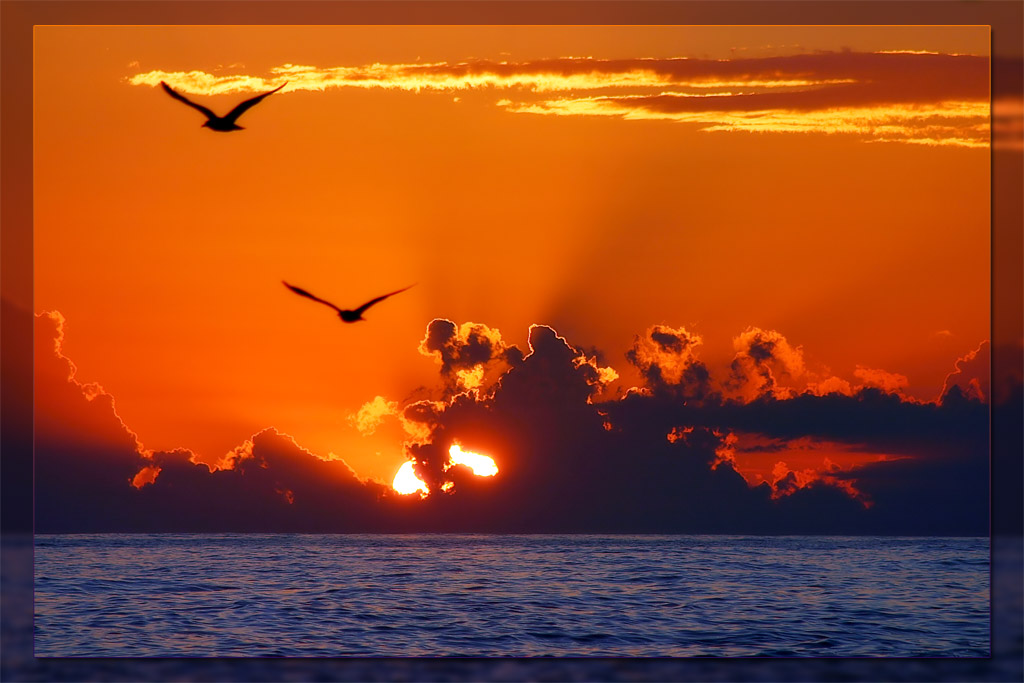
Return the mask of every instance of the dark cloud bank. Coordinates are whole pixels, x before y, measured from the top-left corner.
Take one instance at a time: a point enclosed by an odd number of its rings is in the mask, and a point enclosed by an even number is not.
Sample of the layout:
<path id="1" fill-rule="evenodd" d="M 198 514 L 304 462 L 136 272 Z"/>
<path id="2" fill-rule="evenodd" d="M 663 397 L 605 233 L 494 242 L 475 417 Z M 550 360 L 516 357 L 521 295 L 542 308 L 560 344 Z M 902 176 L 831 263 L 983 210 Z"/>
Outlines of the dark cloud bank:
<path id="1" fill-rule="evenodd" d="M 96 386 L 79 384 L 55 342 L 60 336 L 58 320 L 42 315 L 36 321 L 35 527 L 37 532 L 539 532 L 787 533 L 988 535 L 989 529 L 989 412 L 987 403 L 951 382 L 939 402 L 920 404 L 869 386 L 846 394 L 798 394 L 780 400 L 771 373 L 771 346 L 744 352 L 758 362 L 738 363 L 719 385 L 692 351 L 700 339 L 670 328 L 653 327 L 626 355 L 645 377 L 645 386 L 615 397 L 602 396 L 609 376 L 597 362 L 544 326 L 531 326 L 528 351 L 503 343 L 496 331 L 481 326 L 459 329 L 449 321 L 433 320 L 420 350 L 440 360 L 443 385 L 436 399 L 405 405 L 402 419 L 429 429 L 429 439 L 406 444 L 418 474 L 433 490 L 429 498 L 397 494 L 388 486 L 360 481 L 342 460 L 324 461 L 273 429 L 266 429 L 235 450 L 232 468 L 216 470 L 191 462 L 189 451 L 148 453 L 116 415 L 112 398 Z M 841 471 L 798 488 L 792 477 L 751 487 L 734 468 L 728 441 L 732 432 L 753 433 L 769 439 L 811 438 L 891 455 L 892 460 Z M 491 455 L 501 467 L 496 477 L 478 477 L 462 465 L 447 466 L 448 446 L 456 441 L 468 449 Z M 476 390 L 461 393 L 455 373 L 484 364 L 488 378 Z M 729 387 L 754 377 L 762 395 L 752 400 L 728 399 Z M 156 471 L 155 480 L 138 488 L 131 483 L 140 471 Z M 1021 404 L 1020 382 L 1005 390 L 1004 402 Z"/>

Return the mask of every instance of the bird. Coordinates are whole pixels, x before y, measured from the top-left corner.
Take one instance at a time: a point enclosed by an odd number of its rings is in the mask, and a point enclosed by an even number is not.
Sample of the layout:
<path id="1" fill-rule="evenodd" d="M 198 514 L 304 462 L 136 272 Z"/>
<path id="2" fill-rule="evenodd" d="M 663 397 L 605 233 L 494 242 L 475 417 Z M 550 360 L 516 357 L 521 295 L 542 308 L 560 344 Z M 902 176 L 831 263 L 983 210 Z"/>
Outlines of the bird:
<path id="1" fill-rule="evenodd" d="M 287 82 L 270 91 L 244 101 L 239 104 L 226 115 L 222 117 L 216 115 L 213 111 L 206 107 L 193 102 L 175 91 L 162 80 L 161 85 L 167 94 L 204 114 L 208 120 L 201 125 L 217 132 L 229 132 L 245 129 L 236 124 L 237 119 L 245 112 L 265 98 L 283 88 Z"/>
<path id="2" fill-rule="evenodd" d="M 410 285 L 406 287 L 375 298 L 367 302 L 355 309 L 342 309 L 337 306 L 314 295 L 298 287 L 292 285 L 282 280 L 282 283 L 289 289 L 295 293 L 326 305 L 337 311 L 341 320 L 347 323 L 352 323 L 365 320 L 362 315 L 367 309 L 389 297 L 404 291 L 415 285 Z"/>

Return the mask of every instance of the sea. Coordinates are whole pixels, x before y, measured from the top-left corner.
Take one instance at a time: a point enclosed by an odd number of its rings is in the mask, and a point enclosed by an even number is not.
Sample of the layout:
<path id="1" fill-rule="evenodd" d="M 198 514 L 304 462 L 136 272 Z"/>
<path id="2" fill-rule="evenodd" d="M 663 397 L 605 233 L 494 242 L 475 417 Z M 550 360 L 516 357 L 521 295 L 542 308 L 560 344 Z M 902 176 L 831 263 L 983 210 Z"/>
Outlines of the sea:
<path id="1" fill-rule="evenodd" d="M 504 535 L 98 534 L 34 536 L 34 655 L 38 657 L 910 657 L 982 658 L 990 655 L 990 543 L 988 538 L 675 535 Z"/>

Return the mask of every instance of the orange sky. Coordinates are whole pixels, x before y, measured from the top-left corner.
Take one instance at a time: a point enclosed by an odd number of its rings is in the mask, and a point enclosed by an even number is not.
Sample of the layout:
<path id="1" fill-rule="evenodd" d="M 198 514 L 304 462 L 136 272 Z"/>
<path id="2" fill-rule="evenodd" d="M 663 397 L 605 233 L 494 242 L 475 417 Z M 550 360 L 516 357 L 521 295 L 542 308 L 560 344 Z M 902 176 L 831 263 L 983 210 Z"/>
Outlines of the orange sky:
<path id="1" fill-rule="evenodd" d="M 349 417 L 377 396 L 401 401 L 436 383 L 437 365 L 417 349 L 431 318 L 484 323 L 523 348 L 530 323 L 549 324 L 573 344 L 599 350 L 627 388 L 640 380 L 624 356 L 637 335 L 656 324 L 684 327 L 702 336 L 701 357 L 711 366 L 727 366 L 738 350 L 733 341 L 750 326 L 777 331 L 803 352 L 804 383 L 837 376 L 855 384 L 877 369 L 905 377 L 907 395 L 935 399 L 954 363 L 989 335 L 989 153 L 974 110 L 988 101 L 957 93 L 932 112 L 921 102 L 895 114 L 864 99 L 815 120 L 798 105 L 751 118 L 702 110 L 698 119 L 654 118 L 632 98 L 660 94 L 662 104 L 691 106 L 699 94 L 791 95 L 808 85 L 766 85 L 740 79 L 609 88 L 606 60 L 741 59 L 816 55 L 816 51 L 911 51 L 988 57 L 988 27 L 115 27 L 38 27 L 35 33 L 35 310 L 59 310 L 66 320 L 63 348 L 83 382 L 98 382 L 115 398 L 117 411 L 148 449 L 188 448 L 211 462 L 271 425 L 322 457 L 334 452 L 361 474 L 388 481 L 404 459 L 400 426 L 390 423 L 364 437 Z M 460 63 L 507 62 L 510 73 L 536 73 L 538 62 L 567 57 L 597 59 L 597 74 L 543 92 L 535 79 L 520 85 L 404 90 L 417 64 L 457 77 Z M 243 116 L 245 131 L 224 135 L 200 128 L 203 117 L 151 86 L 162 78 L 221 114 L 263 86 L 296 81 Z M 417 286 L 369 310 L 365 324 L 342 325 L 331 311 L 286 291 L 282 278 L 346 307 L 415 282 Z M 388 88 L 338 86 L 338 69 L 375 66 Z M 247 76 L 258 85 L 231 92 L 225 76 Z M 923 110 L 936 127 L 927 130 L 910 125 Z M 845 121 L 842 132 L 822 133 L 823 120 Z M 740 123 L 759 129 L 704 131 Z M 203 95 L 201 84 L 229 92 Z"/>

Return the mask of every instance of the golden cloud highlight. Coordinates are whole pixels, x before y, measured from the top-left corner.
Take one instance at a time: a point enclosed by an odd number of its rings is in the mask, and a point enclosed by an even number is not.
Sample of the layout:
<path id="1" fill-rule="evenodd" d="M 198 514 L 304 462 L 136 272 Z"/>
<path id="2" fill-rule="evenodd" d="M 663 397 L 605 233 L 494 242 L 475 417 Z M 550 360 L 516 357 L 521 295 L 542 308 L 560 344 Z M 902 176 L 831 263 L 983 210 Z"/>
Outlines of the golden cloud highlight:
<path id="1" fill-rule="evenodd" d="M 853 373 L 855 377 L 861 380 L 863 386 L 877 388 L 889 393 L 902 394 L 903 390 L 909 385 L 909 381 L 907 377 L 901 374 L 888 372 L 884 370 L 868 368 L 863 366 L 857 365 Z"/>
<path id="2" fill-rule="evenodd" d="M 155 70 L 128 77 L 129 84 L 157 86 L 162 80 L 190 94 L 213 95 L 259 92 L 289 82 L 288 91 L 323 91 L 333 88 L 384 89 L 416 92 L 519 88 L 539 93 L 624 88 L 637 89 L 684 85 L 695 89 L 746 88 L 798 88 L 854 83 L 855 79 L 835 78 L 766 77 L 744 73 L 725 78 L 711 74 L 679 76 L 666 69 L 675 63 L 689 61 L 684 58 L 630 60 L 631 66 L 619 66 L 616 62 L 586 58 L 568 58 L 532 63 L 520 63 L 477 61 L 456 63 L 400 64 L 376 64 L 353 67 L 322 67 L 287 64 L 270 69 L 271 77 L 226 74 L 218 75 L 203 71 L 171 71 Z"/>
<path id="3" fill-rule="evenodd" d="M 782 334 L 774 330 L 763 330 L 757 327 L 749 327 L 732 341 L 736 354 L 731 364 L 731 374 L 725 388 L 735 397 L 748 402 L 764 396 L 769 396 L 779 399 L 791 398 L 797 393 L 793 387 L 780 383 L 781 380 L 797 378 L 804 374 L 804 365 L 802 347 L 793 348 Z"/>
<path id="4" fill-rule="evenodd" d="M 530 104 L 509 102 L 504 106 L 509 112 L 546 115 L 615 117 L 627 120 L 659 120 L 698 125 L 703 132 L 813 133 L 859 135 L 873 142 L 899 142 L 930 145 L 987 148 L 989 144 L 988 124 L 989 108 L 986 102 L 947 102 L 935 105 L 897 105 L 833 108 L 821 110 L 771 109 L 748 111 L 730 111 L 727 95 L 704 98 L 710 103 L 704 111 L 665 111 L 651 108 L 645 96 L 609 98 L 605 97 L 563 98 Z M 673 93 L 670 97 L 694 97 Z"/>
<path id="5" fill-rule="evenodd" d="M 649 377 L 655 371 L 659 380 L 675 385 L 682 381 L 685 373 L 697 360 L 696 348 L 703 343 L 702 337 L 681 327 L 675 328 L 663 325 L 655 325 L 648 329 L 643 336 L 637 335 L 631 348 L 626 354 L 626 358 Z"/>
<path id="6" fill-rule="evenodd" d="M 991 344 L 987 339 L 980 343 L 978 347 L 956 360 L 954 364 L 954 371 L 947 375 L 940 393 L 939 401 L 955 386 L 967 397 L 984 402 L 991 402 Z"/>
<path id="7" fill-rule="evenodd" d="M 438 318 L 430 322 L 418 349 L 421 354 L 432 358 L 440 365 L 449 393 L 483 389 L 494 381 L 507 368 L 508 363 L 522 356 L 514 348 L 505 343 L 499 331 L 482 324 L 470 322 L 457 325 L 451 320 Z"/>
<path id="8" fill-rule="evenodd" d="M 54 328 L 52 352 L 61 363 L 64 370 L 62 379 L 76 388 L 89 403 L 106 403 L 112 416 L 131 444 L 134 452 L 146 460 L 152 462 L 153 451 L 144 447 L 137 434 L 128 426 L 117 412 L 113 396 L 106 392 L 100 384 L 91 382 L 82 382 L 77 379 L 78 369 L 74 362 L 63 353 L 66 319 L 59 311 L 49 311 L 36 314 L 36 318 L 48 319 Z M 140 488 L 153 481 L 159 473 L 160 469 L 155 463 L 144 467 L 128 481 L 134 488 Z M 40 399 L 38 387 L 35 399 Z"/>
<path id="9" fill-rule="evenodd" d="M 154 70 L 125 78 L 132 85 L 156 86 L 164 80 L 185 93 L 208 96 L 267 91 L 288 81 L 286 92 L 305 91 L 322 92 L 340 88 L 377 89 L 418 93 L 429 92 L 496 91 L 517 93 L 518 102 L 504 96 L 493 103 L 510 113 L 564 116 L 600 116 L 631 120 L 661 120 L 699 125 L 704 132 L 821 133 L 859 136 L 866 141 L 977 148 L 989 147 L 988 58 L 980 56 L 896 50 L 872 53 L 830 52 L 761 58 L 695 59 L 680 57 L 611 60 L 588 57 L 571 57 L 521 62 L 478 60 L 416 64 L 382 64 L 328 67 L 286 64 L 270 69 L 268 76 Z M 995 124 L 999 146 L 1018 148 L 1021 116 L 1014 106 L 999 100 Z"/>
<path id="10" fill-rule="evenodd" d="M 398 414 L 398 403 L 394 401 L 389 401 L 378 395 L 373 400 L 366 403 L 354 414 L 349 415 L 349 422 L 364 436 L 372 435 L 386 417 Z"/>

